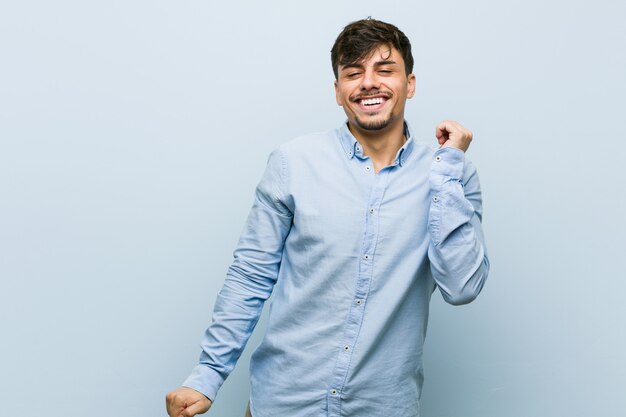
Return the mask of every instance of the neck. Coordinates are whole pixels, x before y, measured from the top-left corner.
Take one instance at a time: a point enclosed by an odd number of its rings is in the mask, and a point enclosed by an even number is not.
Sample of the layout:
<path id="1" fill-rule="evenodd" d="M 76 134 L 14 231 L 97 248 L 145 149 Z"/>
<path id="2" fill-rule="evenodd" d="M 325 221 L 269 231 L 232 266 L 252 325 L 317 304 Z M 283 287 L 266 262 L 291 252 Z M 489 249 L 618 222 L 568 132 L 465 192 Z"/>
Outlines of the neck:
<path id="1" fill-rule="evenodd" d="M 349 130 L 362 146 L 364 155 L 369 157 L 373 163 L 375 172 L 378 173 L 381 169 L 394 163 L 398 151 L 404 144 L 406 140 L 404 133 L 404 122 L 402 119 L 402 123 L 397 123 L 385 129 L 377 131 L 370 131 L 362 129 L 350 123 L 348 125 Z"/>

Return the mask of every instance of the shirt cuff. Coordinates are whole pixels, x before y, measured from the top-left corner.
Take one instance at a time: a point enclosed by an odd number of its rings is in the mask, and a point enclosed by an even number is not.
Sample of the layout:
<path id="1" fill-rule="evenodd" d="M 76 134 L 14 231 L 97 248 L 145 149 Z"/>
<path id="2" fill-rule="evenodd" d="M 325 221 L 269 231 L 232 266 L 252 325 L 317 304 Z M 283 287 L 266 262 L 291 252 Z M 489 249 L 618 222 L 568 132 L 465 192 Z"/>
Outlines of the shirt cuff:
<path id="1" fill-rule="evenodd" d="M 205 395 L 210 400 L 213 402 L 221 386 L 224 382 L 224 378 L 217 372 L 211 368 L 205 365 L 198 365 L 193 368 L 192 372 L 182 385 L 182 386 L 191 388 Z"/>
<path id="2" fill-rule="evenodd" d="M 445 147 L 437 150 L 434 154 L 431 166 L 431 172 L 430 179 L 431 187 L 438 187 L 449 181 L 461 181 L 463 176 L 465 157 L 465 153 L 460 149 L 452 147 Z"/>

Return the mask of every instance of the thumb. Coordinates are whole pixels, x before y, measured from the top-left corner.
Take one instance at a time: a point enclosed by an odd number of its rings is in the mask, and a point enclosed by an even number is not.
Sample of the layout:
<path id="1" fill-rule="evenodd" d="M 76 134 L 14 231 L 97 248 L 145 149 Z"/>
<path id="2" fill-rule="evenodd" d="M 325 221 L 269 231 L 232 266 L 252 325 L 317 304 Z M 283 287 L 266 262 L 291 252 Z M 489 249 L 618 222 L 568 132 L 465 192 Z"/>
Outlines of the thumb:
<path id="1" fill-rule="evenodd" d="M 445 120 L 441 122 L 436 126 L 436 130 L 435 134 L 437 138 L 440 138 L 444 133 L 449 131 L 448 126 L 448 122 L 449 121 Z"/>
<path id="2" fill-rule="evenodd" d="M 450 132 L 449 127 L 447 121 L 444 121 L 437 125 L 435 133 L 436 138 L 440 145 L 443 145 L 449 138 Z"/>
<path id="3" fill-rule="evenodd" d="M 183 417 L 192 417 L 198 414 L 202 414 L 208 411 L 211 405 L 211 401 L 206 398 L 204 398 L 193 403 L 187 406 L 180 414 Z"/>

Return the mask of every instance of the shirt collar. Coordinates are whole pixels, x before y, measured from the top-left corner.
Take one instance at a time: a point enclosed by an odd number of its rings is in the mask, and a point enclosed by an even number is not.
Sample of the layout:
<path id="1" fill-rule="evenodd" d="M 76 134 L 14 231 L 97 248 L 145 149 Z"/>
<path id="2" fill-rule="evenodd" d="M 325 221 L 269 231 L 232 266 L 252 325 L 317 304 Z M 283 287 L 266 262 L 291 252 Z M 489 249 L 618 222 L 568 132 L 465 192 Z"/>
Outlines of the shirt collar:
<path id="1" fill-rule="evenodd" d="M 364 158 L 363 152 L 363 148 L 350 131 L 348 127 L 348 123 L 347 121 L 342 124 L 339 133 L 340 141 L 345 155 L 350 159 L 354 157 Z M 408 123 L 404 120 L 404 133 L 407 139 L 403 145 L 398 151 L 396 155 L 395 164 L 401 166 L 405 163 L 412 151 L 414 146 L 414 143 L 412 131 Z"/>

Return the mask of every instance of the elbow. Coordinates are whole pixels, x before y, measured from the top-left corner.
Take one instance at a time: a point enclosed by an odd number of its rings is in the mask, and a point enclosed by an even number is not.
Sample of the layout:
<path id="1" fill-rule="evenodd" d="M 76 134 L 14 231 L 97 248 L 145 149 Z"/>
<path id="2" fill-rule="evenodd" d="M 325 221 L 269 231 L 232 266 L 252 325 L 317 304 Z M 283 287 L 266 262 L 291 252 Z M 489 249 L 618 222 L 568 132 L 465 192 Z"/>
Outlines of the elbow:
<path id="1" fill-rule="evenodd" d="M 475 300 L 478 296 L 481 289 L 471 291 L 461 291 L 444 295 L 444 299 L 447 303 L 455 306 L 459 306 L 468 304 Z"/>
<path id="2" fill-rule="evenodd" d="M 475 300 L 481 292 L 488 275 L 489 269 L 489 262 L 486 256 L 484 257 L 482 262 L 479 267 L 468 279 L 464 281 L 464 285 L 454 289 L 450 289 L 447 291 L 442 291 L 442 294 L 446 302 L 452 305 L 457 306 L 468 304 Z"/>

